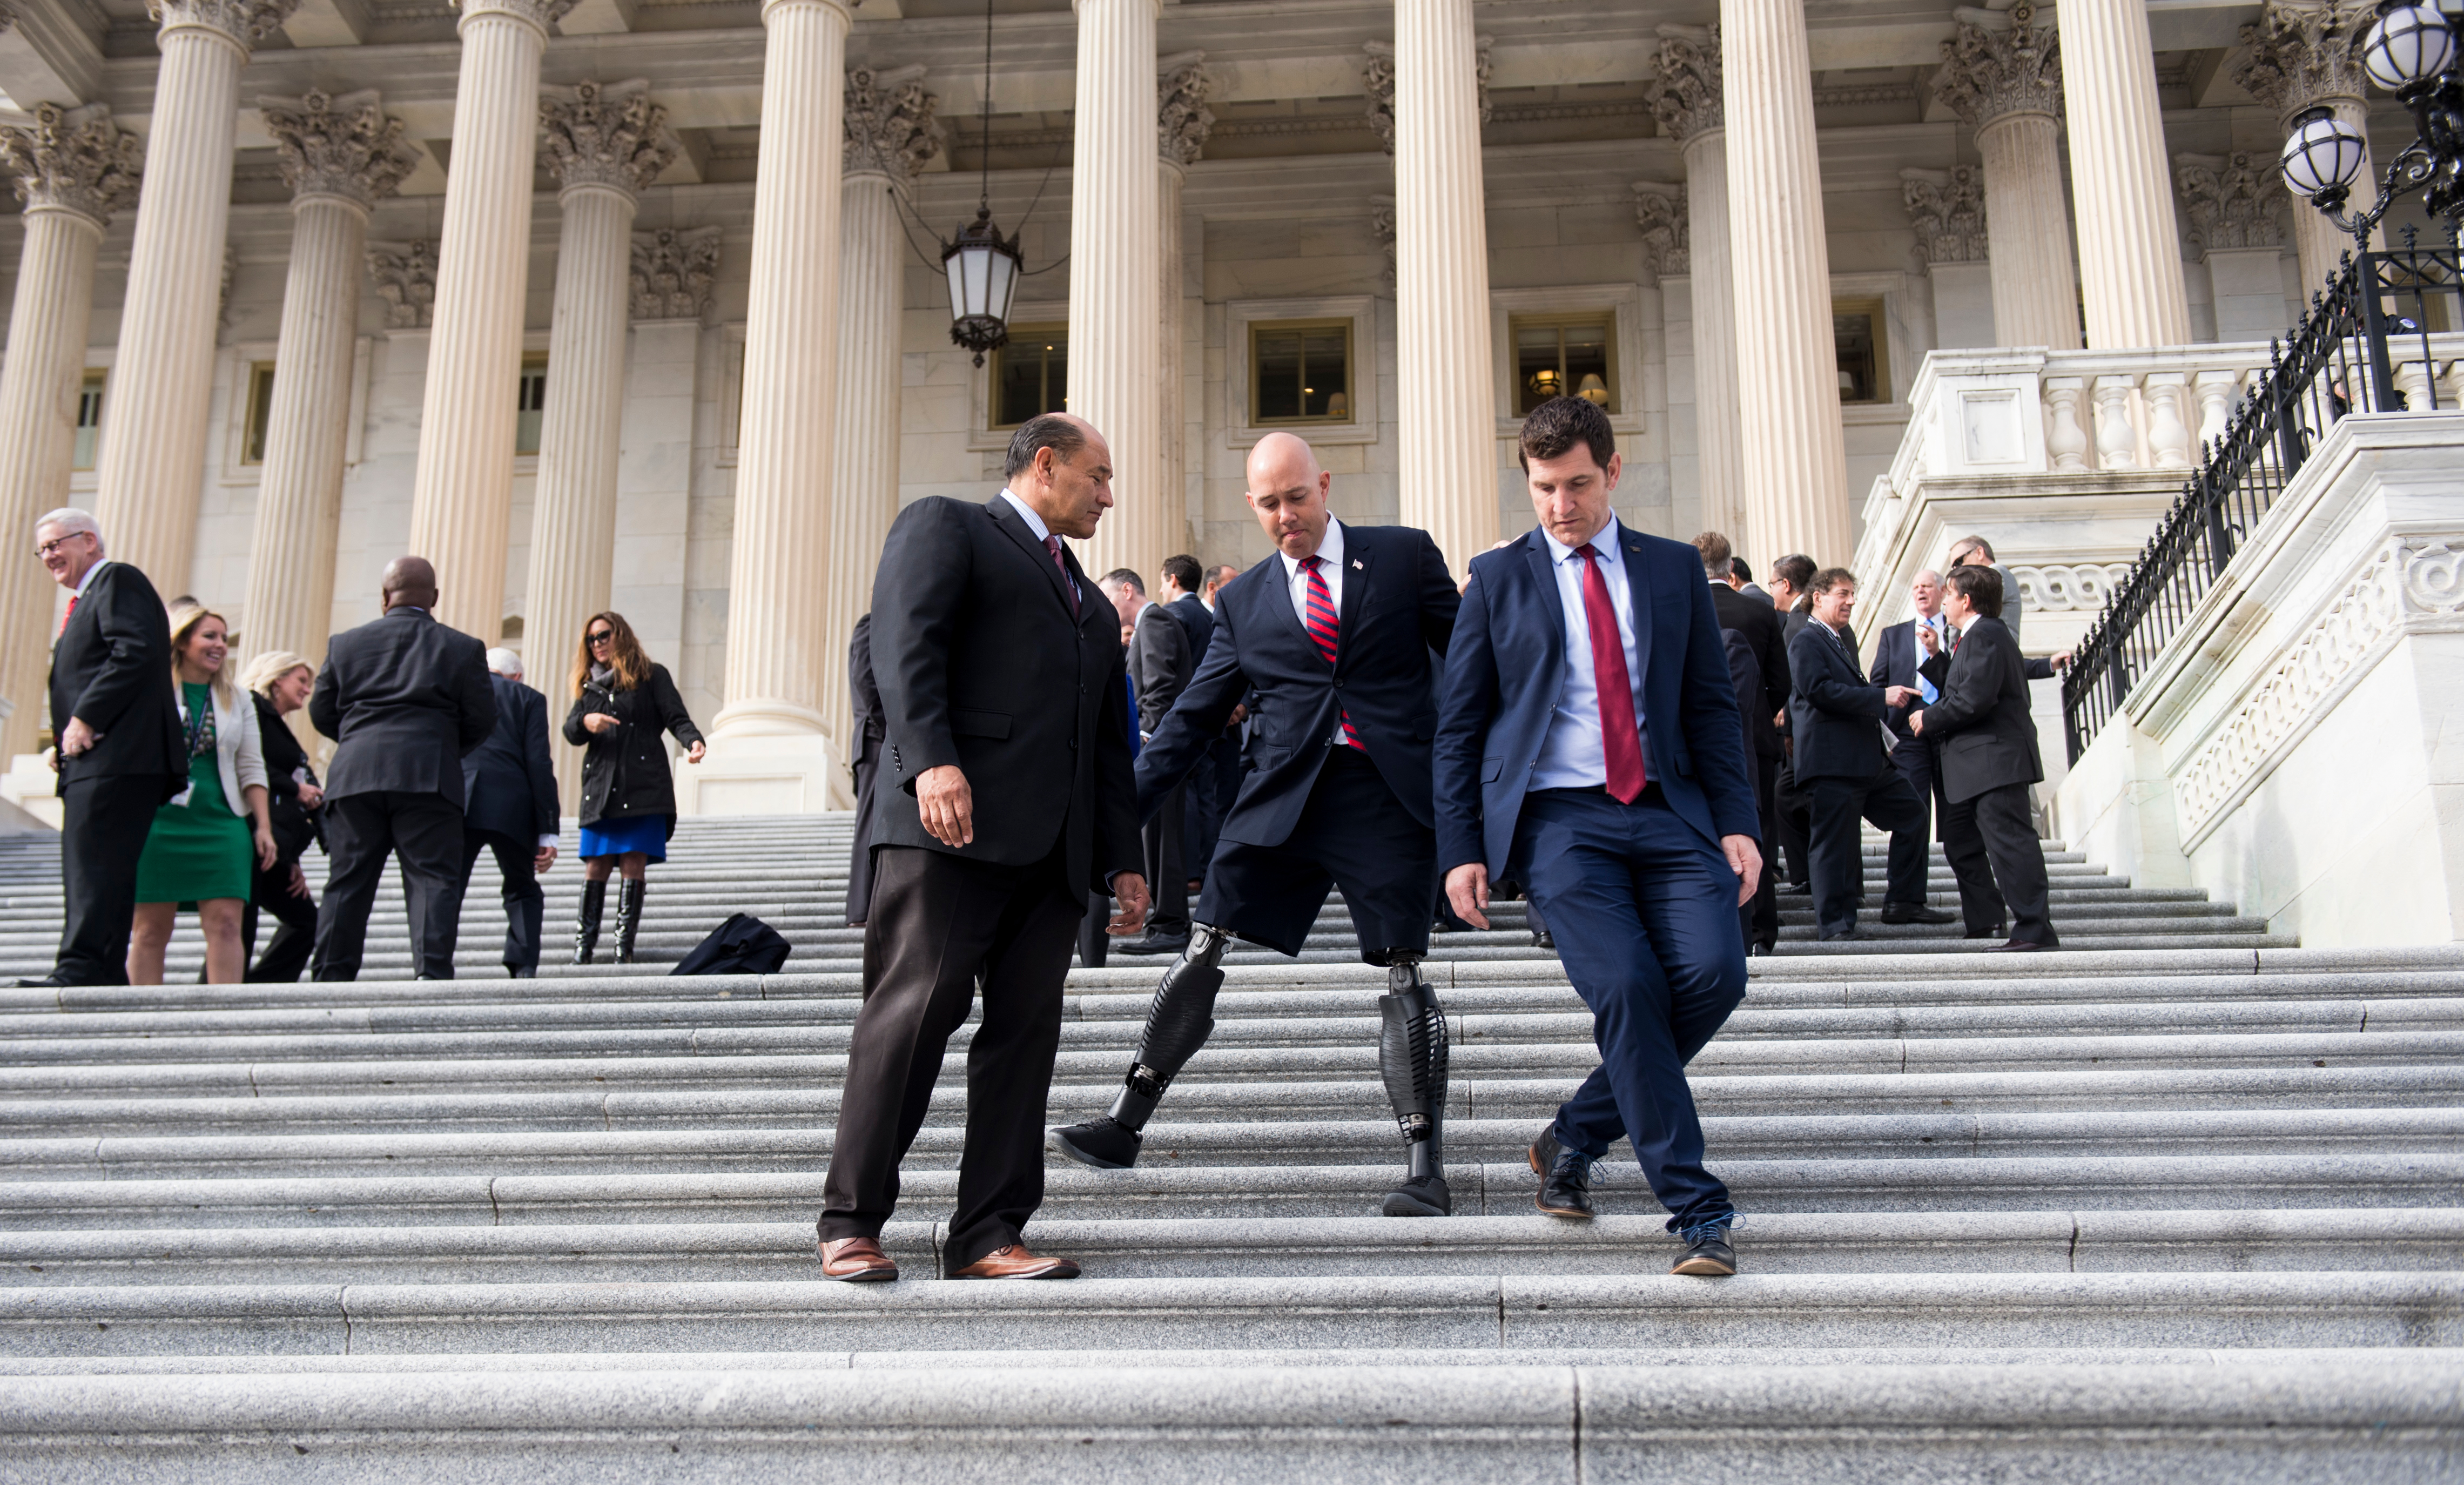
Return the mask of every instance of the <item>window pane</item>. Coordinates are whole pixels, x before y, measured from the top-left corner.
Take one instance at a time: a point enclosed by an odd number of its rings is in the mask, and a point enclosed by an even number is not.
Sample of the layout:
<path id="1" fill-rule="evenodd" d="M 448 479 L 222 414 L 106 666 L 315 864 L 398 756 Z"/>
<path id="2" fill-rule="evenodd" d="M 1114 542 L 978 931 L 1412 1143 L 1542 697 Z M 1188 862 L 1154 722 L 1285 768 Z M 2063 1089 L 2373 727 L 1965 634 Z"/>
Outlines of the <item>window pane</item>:
<path id="1" fill-rule="evenodd" d="M 89 373 L 82 384 L 77 410 L 74 439 L 72 468 L 77 470 L 90 470 L 95 467 L 102 405 L 104 379 L 100 373 Z"/>
<path id="2" fill-rule="evenodd" d="M 1563 393 L 1566 389 L 1560 329 L 1554 325 L 1524 326 L 1515 331 L 1519 412 L 1527 414 L 1547 399 Z"/>
<path id="3" fill-rule="evenodd" d="M 1884 400 L 1878 389 L 1875 318 L 1871 312 L 1835 314 L 1835 339 L 1840 397 L 1843 403 L 1865 403 Z"/>
<path id="4" fill-rule="evenodd" d="M 1305 337 L 1297 332 L 1260 330 L 1254 340 L 1257 367 L 1255 420 L 1262 422 L 1302 418 L 1305 410 L 1301 363 Z"/>
<path id="5" fill-rule="evenodd" d="M 1609 330 L 1606 321 L 1566 326 L 1562 333 L 1564 338 L 1564 370 L 1567 390 L 1605 408 L 1612 402 L 1609 381 Z"/>
<path id="6" fill-rule="evenodd" d="M 1313 418 L 1349 418 L 1348 366 L 1346 361 L 1348 335 L 1344 327 L 1336 326 L 1307 331 L 1301 336 L 1306 380 L 1303 388 L 1305 415 Z"/>
<path id="7" fill-rule="evenodd" d="M 264 362 L 253 366 L 250 377 L 240 462 L 246 465 L 258 465 L 264 461 L 275 366 Z"/>
<path id="8" fill-rule="evenodd" d="M 1064 328 L 1057 326 L 1013 326 L 1010 342 L 993 355 L 993 418 L 995 427 L 1013 427 L 1042 413 L 1064 410 L 1067 391 L 1067 342 Z"/>
<path id="9" fill-rule="evenodd" d="M 547 370 L 544 361 L 532 361 L 524 364 L 517 387 L 517 454 L 537 454 L 540 449 Z"/>

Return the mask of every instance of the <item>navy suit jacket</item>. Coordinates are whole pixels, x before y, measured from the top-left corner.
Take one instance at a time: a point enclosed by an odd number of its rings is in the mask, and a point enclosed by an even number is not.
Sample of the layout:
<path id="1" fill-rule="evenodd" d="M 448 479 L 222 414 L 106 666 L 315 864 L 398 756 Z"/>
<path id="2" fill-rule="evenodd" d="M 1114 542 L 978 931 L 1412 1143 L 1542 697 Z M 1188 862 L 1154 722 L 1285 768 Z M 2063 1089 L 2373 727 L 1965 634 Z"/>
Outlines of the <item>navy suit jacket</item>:
<path id="1" fill-rule="evenodd" d="M 545 698 L 525 684 L 491 673 L 490 685 L 496 703 L 496 722 L 485 741 L 463 758 L 466 830 L 493 832 L 533 846 L 538 837 L 558 833 L 559 793 L 549 751 Z"/>
<path id="2" fill-rule="evenodd" d="M 1916 687 L 1918 683 L 1917 644 L 1914 632 L 1916 620 L 1912 619 L 1886 627 L 1881 632 L 1876 656 L 1868 672 L 1868 679 L 1875 685 Z M 1905 743 L 1917 741 L 1905 722 L 1908 712 L 1921 708 L 1922 700 L 1911 705 L 1886 709 L 1884 720 L 1893 734 Z"/>
<path id="3" fill-rule="evenodd" d="M 1523 542 L 1474 558 L 1451 651 L 1435 756 L 1441 868 L 1484 861 L 1492 879 L 1504 876 L 1523 802 L 1565 679 L 1566 626 L 1548 542 L 1536 527 Z M 1731 833 L 1760 838 L 1760 826 L 1723 633 L 1696 548 L 1619 527 L 1631 590 L 1645 727 L 1646 767 L 1675 812 L 1713 845 Z"/>
<path id="4" fill-rule="evenodd" d="M 1152 816 L 1222 733 L 1233 706 L 1249 698 L 1253 722 L 1242 787 L 1221 827 L 1221 839 L 1268 848 L 1288 839 L 1329 754 L 1339 710 L 1347 711 L 1367 755 L 1414 818 L 1432 825 L 1431 739 L 1436 726 L 1431 652 L 1446 653 L 1461 602 L 1442 555 L 1427 534 L 1415 528 L 1345 524 L 1337 662 L 1330 668 L 1295 612 L 1281 558 L 1270 555 L 1219 590 L 1212 635 L 1197 674 L 1137 758 L 1138 801 L 1142 817 Z"/>

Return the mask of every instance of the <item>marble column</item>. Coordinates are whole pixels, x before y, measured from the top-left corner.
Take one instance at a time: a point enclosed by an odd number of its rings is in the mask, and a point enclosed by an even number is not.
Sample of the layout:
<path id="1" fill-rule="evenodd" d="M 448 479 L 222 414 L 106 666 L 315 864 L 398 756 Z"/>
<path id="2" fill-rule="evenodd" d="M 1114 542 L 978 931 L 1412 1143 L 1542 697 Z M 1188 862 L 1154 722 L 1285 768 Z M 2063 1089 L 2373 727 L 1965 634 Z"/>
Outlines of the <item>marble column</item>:
<path id="1" fill-rule="evenodd" d="M 1122 567 L 1152 574 L 1172 550 L 1177 506 L 1162 488 L 1159 279 L 1160 243 L 1155 114 L 1155 26 L 1160 0 L 1073 0 L 1078 21 L 1070 224 L 1068 408 L 1103 432 L 1112 454 L 1114 504 L 1079 555 L 1092 575 Z"/>
<path id="2" fill-rule="evenodd" d="M 375 202 L 391 195 L 423 157 L 404 140 L 403 123 L 385 117 L 377 92 L 365 91 L 337 98 L 314 91 L 301 99 L 260 99 L 262 117 L 279 150 L 283 174 L 293 192 L 294 228 L 244 605 L 236 619 L 250 654 L 283 649 L 320 661 L 332 623 L 336 550 L 368 215 Z"/>
<path id="3" fill-rule="evenodd" d="M 439 241 L 431 336 L 407 551 L 432 561 L 439 574 L 438 619 L 495 645 L 501 635 L 521 345 L 524 328 L 532 195 L 539 128 L 539 63 L 549 26 L 576 0 L 466 0 L 459 23 L 461 46 L 451 158 Z"/>
<path id="4" fill-rule="evenodd" d="M 2366 139 L 2368 116 L 2360 47 L 2375 18 L 2375 7 L 2365 0 L 2266 0 L 2257 22 L 2240 28 L 2242 55 L 2232 78 L 2288 125 L 2293 117 L 2314 106 L 2327 106 Z M 2275 193 L 2280 204 L 2291 207 L 2304 297 L 2321 289 L 2344 254 L 2354 249 L 2353 239 L 2302 199 L 2283 190 L 2279 180 Z M 2365 143 L 2362 166 L 2345 210 L 2356 216 L 2368 211 L 2378 198 L 2375 166 Z"/>
<path id="5" fill-rule="evenodd" d="M 139 565 L 166 596 L 187 588 L 208 439 L 216 333 L 232 176 L 238 80 L 253 44 L 279 27 L 298 0 L 160 0 L 160 59 L 112 383 L 112 416 L 99 452 L 95 510 L 114 557 Z"/>
<path id="6" fill-rule="evenodd" d="M 2067 0 L 2058 8 L 2059 63 L 2065 100 L 2088 345 L 2098 349 L 2185 344 L 2190 338 L 2180 244 L 2170 187 L 2145 0 Z"/>
<path id="7" fill-rule="evenodd" d="M 1730 233 L 1720 26 L 1704 28 L 1661 27 L 1656 58 L 1658 80 L 1651 103 L 1661 130 L 1680 141 L 1685 170 L 1684 195 L 1690 285 L 1701 529 L 1726 533 L 1739 551 L 1751 551 L 1749 522 L 1741 497 L 1742 430 L 1739 403 L 1735 314 L 1730 275 Z"/>
<path id="8" fill-rule="evenodd" d="M 1429 531 L 1457 574 L 1497 540 L 1500 527 L 1498 451 L 1480 125 L 1482 55 L 1469 0 L 1398 0 L 1396 14 L 1394 110 L 1400 521 Z"/>
<path id="9" fill-rule="evenodd" d="M 710 764 L 679 773 L 686 809 L 743 811 L 816 809 L 834 796 L 821 687 L 835 444 L 846 41 L 851 18 L 844 0 L 765 0 L 766 38 L 732 547 L 724 707 L 716 720 Z"/>
<path id="10" fill-rule="evenodd" d="M 2062 350 L 2080 347 L 2081 330 L 2058 143 L 2062 99 L 2058 36 L 2046 14 L 2024 4 L 2006 11 L 1961 11 L 1954 38 L 1942 44 L 1944 65 L 1935 73 L 1935 97 L 1973 130 L 1984 166 L 1984 214 L 1990 260 L 1995 344 Z"/>
<path id="11" fill-rule="evenodd" d="M 1187 168 L 1199 158 L 1215 119 L 1206 102 L 1216 83 L 1204 67 L 1204 53 L 1191 52 L 1165 58 L 1158 64 L 1157 98 L 1158 189 L 1158 378 L 1159 483 L 1166 508 L 1170 551 L 1188 551 L 1196 544 L 1190 520 L 1194 510 L 1187 485 L 1185 375 L 1183 196 Z"/>
<path id="12" fill-rule="evenodd" d="M 910 252 L 900 222 L 899 198 L 944 143 L 935 97 L 921 85 L 921 66 L 885 73 L 858 67 L 846 74 L 842 203 L 837 445 L 832 466 L 828 583 L 821 648 L 821 705 L 830 738 L 844 752 L 853 743 L 847 653 L 855 622 L 870 608 L 871 587 L 883 543 L 899 503 L 902 384 L 901 291 Z"/>
<path id="13" fill-rule="evenodd" d="M 1731 199 L 1755 200 L 1762 211 L 1757 230 L 1732 235 L 1729 258 L 1736 284 L 1751 286 L 1735 299 L 1738 364 L 1753 368 L 1756 430 L 1742 445 L 1742 495 L 1752 555 L 1764 565 L 1785 553 L 1805 553 L 1820 565 L 1844 564 L 1853 556 L 1820 166 L 1816 149 L 1806 20 L 1798 0 L 1723 0 L 1723 54 L 1734 53 L 1725 69 L 1727 184 Z"/>
<path id="14" fill-rule="evenodd" d="M 631 294 L 632 233 L 639 194 L 672 162 L 681 146 L 644 80 L 549 89 L 542 99 L 540 140 L 548 171 L 559 184 L 560 236 L 524 605 L 525 679 L 560 711 L 569 696 L 565 669 L 588 617 L 608 608 L 615 556 L 619 462 Z M 581 751 L 558 739 L 555 750 L 561 794 L 579 800 Z"/>
<path id="15" fill-rule="evenodd" d="M 0 541 L 12 555 L 0 567 L 0 693 L 14 708 L 0 725 L 0 760 L 31 752 L 45 720 L 44 688 L 55 587 L 41 566 L 28 558 L 36 519 L 66 502 L 77 409 L 82 391 L 98 247 L 113 214 L 137 195 L 143 158 L 143 143 L 112 122 L 108 104 L 95 103 L 72 109 L 36 104 L 31 125 L 0 130 L 0 158 L 25 205 L 23 242 L 0 377 Z"/>

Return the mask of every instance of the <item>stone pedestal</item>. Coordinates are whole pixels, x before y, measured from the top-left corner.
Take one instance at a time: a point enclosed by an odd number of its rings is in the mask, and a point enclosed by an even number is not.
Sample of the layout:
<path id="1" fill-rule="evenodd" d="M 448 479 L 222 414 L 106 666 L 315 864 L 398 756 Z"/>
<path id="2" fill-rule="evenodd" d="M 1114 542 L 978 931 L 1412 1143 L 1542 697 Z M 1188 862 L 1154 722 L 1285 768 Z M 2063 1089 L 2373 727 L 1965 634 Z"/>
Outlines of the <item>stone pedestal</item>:
<path id="1" fill-rule="evenodd" d="M 1162 481 L 1159 211 L 1154 100 L 1157 0 L 1075 0 L 1078 23 L 1070 222 L 1068 408 L 1102 432 L 1111 451 L 1115 502 L 1079 556 L 1091 575 L 1121 567 L 1151 575 L 1182 539 L 1179 499 L 1167 499 Z"/>
<path id="2" fill-rule="evenodd" d="M 2061 76 L 2066 100 L 2087 344 L 2098 349 L 2186 344 L 2191 338 L 2145 0 L 2065 0 L 2058 10 Z"/>

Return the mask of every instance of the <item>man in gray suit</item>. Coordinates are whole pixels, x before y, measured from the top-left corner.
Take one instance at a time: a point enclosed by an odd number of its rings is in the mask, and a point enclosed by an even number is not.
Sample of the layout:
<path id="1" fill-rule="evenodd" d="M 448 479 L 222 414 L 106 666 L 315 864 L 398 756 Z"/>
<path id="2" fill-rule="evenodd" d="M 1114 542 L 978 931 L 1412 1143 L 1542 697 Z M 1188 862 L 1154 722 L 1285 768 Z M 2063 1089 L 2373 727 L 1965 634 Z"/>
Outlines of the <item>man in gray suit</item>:
<path id="1" fill-rule="evenodd" d="M 1149 600 L 1140 575 L 1125 567 L 1107 574 L 1099 585 L 1132 632 L 1126 663 L 1137 697 L 1138 731 L 1141 742 L 1156 731 L 1194 676 L 1196 664 L 1186 626 L 1165 608 Z M 1190 928 L 1185 854 L 1185 784 L 1176 787 L 1159 811 L 1142 826 L 1146 875 L 1155 901 L 1145 936 L 1115 945 L 1120 953 L 1134 955 L 1178 954 L 1187 944 Z"/>
<path id="2" fill-rule="evenodd" d="M 556 861 L 559 826 L 559 793 L 549 751 L 545 698 L 523 683 L 522 660 L 513 650 L 490 649 L 485 655 L 497 714 L 495 725 L 478 748 L 465 757 L 462 765 L 466 796 L 461 882 L 464 894 L 481 850 L 491 851 L 498 866 L 507 922 L 503 963 L 514 978 L 534 978 L 541 952 L 543 896 L 535 876 Z"/>

